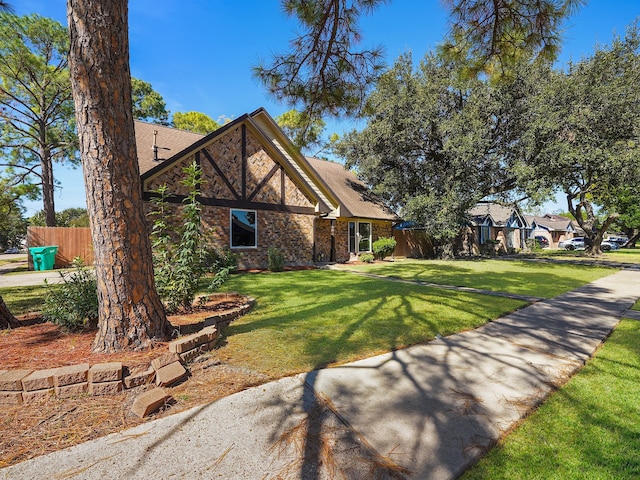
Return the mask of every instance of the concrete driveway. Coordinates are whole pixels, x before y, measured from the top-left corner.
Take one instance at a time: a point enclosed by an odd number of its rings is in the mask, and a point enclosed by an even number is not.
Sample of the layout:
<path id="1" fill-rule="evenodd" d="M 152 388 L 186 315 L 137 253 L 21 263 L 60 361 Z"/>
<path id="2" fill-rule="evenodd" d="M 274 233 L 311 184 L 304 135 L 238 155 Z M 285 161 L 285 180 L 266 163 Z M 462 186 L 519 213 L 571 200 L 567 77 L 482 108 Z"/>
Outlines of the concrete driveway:
<path id="1" fill-rule="evenodd" d="M 0 261 L 9 260 L 11 262 L 0 265 L 0 288 L 24 286 L 43 285 L 45 278 L 49 282 L 57 283 L 61 281 L 61 277 L 58 270 L 42 271 L 26 271 L 16 272 L 14 270 L 26 268 L 27 264 L 27 254 L 0 254 Z"/>

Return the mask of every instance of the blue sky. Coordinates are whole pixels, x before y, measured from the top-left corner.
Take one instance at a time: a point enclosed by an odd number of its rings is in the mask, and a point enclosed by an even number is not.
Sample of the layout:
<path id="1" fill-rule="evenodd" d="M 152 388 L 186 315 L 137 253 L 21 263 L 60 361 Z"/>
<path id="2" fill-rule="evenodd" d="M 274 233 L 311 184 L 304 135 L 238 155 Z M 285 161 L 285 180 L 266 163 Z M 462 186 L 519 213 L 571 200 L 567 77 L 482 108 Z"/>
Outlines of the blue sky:
<path id="1" fill-rule="evenodd" d="M 130 59 L 132 75 L 148 82 L 163 96 L 170 112 L 200 111 L 215 119 L 225 116 L 233 119 L 264 106 L 274 118 L 292 107 L 275 102 L 252 77 L 251 69 L 261 58 L 268 59 L 271 53 L 285 50 L 297 30 L 296 21 L 283 15 L 279 0 L 129 0 Z M 437 46 L 447 32 L 446 13 L 440 0 L 393 0 L 362 20 L 362 46 L 385 46 L 387 63 L 391 64 L 398 55 L 411 50 L 415 61 Z M 623 35 L 626 27 L 640 15 L 640 0 L 590 0 L 587 5 L 566 22 L 563 47 L 559 62 L 564 63 L 591 54 L 596 43 L 609 44 L 614 32 Z M 81 171 L 58 167 L 54 172 L 61 186 L 55 194 L 56 210 L 86 206 Z M 55 19 L 66 25 L 66 0 L 13 0 L 14 10 L 20 15 L 34 13 Z M 359 127 L 350 120 L 334 121 L 327 120 L 327 131 L 340 133 Z M 41 202 L 25 202 L 27 217 L 42 209 Z M 565 205 L 548 204 L 547 210 L 557 210 Z"/>

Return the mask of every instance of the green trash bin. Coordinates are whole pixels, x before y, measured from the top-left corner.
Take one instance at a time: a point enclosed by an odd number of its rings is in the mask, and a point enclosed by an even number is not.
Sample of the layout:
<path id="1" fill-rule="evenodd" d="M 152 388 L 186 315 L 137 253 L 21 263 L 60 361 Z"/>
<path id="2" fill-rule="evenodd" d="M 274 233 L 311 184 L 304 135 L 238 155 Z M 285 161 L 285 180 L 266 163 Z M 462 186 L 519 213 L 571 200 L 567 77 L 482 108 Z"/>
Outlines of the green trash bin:
<path id="1" fill-rule="evenodd" d="M 40 271 L 45 270 L 52 270 L 54 266 L 55 260 L 55 256 L 58 250 L 58 246 L 44 246 L 40 247 L 34 247 L 28 248 L 33 258 L 34 264 L 34 270 Z"/>

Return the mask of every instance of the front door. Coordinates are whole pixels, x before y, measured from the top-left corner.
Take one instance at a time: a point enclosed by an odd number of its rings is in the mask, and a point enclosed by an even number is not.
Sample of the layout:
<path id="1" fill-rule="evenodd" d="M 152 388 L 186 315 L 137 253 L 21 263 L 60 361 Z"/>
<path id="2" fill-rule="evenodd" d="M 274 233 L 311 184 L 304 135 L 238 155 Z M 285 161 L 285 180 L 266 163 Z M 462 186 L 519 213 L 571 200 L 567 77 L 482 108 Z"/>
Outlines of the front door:
<path id="1" fill-rule="evenodd" d="M 357 222 L 349 222 L 349 252 L 352 254 L 356 254 L 364 252 L 371 252 L 371 234 L 372 230 L 370 222 Z"/>

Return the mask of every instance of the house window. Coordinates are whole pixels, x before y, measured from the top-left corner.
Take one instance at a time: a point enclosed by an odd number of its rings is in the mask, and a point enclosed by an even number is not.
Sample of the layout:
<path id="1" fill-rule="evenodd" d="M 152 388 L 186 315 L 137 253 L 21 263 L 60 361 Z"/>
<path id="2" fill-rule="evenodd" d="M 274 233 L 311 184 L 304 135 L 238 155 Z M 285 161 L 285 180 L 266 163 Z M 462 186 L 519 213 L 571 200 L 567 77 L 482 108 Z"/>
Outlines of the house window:
<path id="1" fill-rule="evenodd" d="M 480 229 L 480 244 L 484 245 L 485 244 L 490 240 L 490 226 L 481 226 Z"/>
<path id="2" fill-rule="evenodd" d="M 257 247 L 257 212 L 253 210 L 230 210 L 230 228 L 231 248 L 253 248 Z"/>
<path id="3" fill-rule="evenodd" d="M 349 252 L 354 254 L 362 252 L 371 252 L 372 231 L 371 222 L 349 222 Z"/>

